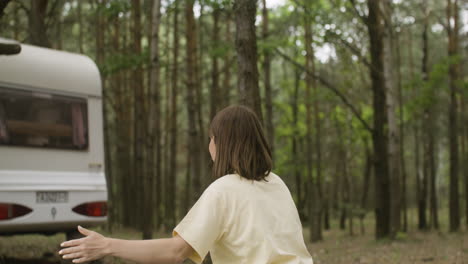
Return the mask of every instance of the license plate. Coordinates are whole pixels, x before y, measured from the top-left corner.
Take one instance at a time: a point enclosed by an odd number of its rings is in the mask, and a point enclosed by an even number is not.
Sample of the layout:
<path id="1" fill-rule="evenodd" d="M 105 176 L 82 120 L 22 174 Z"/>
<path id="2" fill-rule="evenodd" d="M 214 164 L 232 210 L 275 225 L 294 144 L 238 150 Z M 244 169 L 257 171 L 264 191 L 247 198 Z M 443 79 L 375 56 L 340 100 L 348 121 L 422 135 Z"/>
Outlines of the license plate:
<path id="1" fill-rule="evenodd" d="M 50 191 L 46 192 L 36 192 L 36 202 L 39 203 L 64 203 L 68 202 L 68 192 L 58 191 Z"/>

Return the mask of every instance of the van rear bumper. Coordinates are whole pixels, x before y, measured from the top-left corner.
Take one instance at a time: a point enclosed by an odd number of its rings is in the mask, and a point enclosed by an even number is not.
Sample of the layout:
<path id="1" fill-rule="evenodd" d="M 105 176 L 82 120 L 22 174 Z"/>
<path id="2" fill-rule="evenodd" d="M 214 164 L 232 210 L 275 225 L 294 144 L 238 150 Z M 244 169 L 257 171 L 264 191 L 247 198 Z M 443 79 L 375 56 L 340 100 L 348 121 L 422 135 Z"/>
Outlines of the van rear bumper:
<path id="1" fill-rule="evenodd" d="M 50 233 L 73 230 L 76 230 L 77 225 L 88 226 L 94 226 L 102 224 L 107 221 L 107 216 L 101 216 L 98 217 L 82 215 L 72 211 L 77 206 L 86 203 L 107 201 L 107 194 L 105 182 L 105 178 L 103 173 L 94 174 L 90 173 L 42 172 L 18 171 L 0 171 L 0 203 L 21 205 L 33 210 L 25 215 L 10 219 L 4 220 L 0 220 L 0 234 L 31 233 Z M 45 202 L 38 199 L 37 192 L 63 192 L 67 194 L 67 199 L 53 202 Z"/>
<path id="2" fill-rule="evenodd" d="M 12 235 L 28 233 L 38 233 L 51 234 L 59 232 L 63 232 L 72 231 L 76 230 L 78 225 L 85 227 L 91 227 L 101 225 L 106 223 L 107 217 L 102 217 L 105 218 L 100 220 L 94 219 L 86 221 L 73 221 L 65 222 L 43 223 L 25 223 L 17 224 L 19 223 L 4 224 L 0 225 L 0 235 Z"/>

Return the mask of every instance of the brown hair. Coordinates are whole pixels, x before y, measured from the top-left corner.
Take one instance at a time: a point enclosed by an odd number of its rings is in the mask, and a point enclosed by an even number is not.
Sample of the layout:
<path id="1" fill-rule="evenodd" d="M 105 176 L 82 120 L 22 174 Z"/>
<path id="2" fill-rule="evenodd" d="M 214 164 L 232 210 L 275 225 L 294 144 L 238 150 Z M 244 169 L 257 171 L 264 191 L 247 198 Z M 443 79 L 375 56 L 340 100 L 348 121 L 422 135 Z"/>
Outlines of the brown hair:
<path id="1" fill-rule="evenodd" d="M 271 171 L 272 165 L 271 151 L 268 143 L 265 138 L 261 123 L 255 113 L 247 107 L 234 105 L 225 108 L 216 114 L 211 123 L 209 132 L 215 143 L 216 147 L 216 155 L 212 173 L 214 178 L 218 178 L 228 174 L 238 173 L 241 176 L 248 179 L 260 181 L 265 179 Z"/>

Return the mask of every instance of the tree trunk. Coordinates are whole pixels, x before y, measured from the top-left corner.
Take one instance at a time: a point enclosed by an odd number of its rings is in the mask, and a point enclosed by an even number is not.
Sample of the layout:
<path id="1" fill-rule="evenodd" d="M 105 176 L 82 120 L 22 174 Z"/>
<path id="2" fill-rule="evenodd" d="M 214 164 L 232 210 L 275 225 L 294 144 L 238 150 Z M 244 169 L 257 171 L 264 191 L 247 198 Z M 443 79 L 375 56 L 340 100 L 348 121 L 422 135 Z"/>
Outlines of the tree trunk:
<path id="1" fill-rule="evenodd" d="M 140 230 L 142 227 L 142 222 L 143 218 L 147 217 L 147 212 L 143 207 L 145 196 L 144 178 L 147 172 L 147 168 L 145 162 L 145 150 L 144 150 L 146 134 L 146 126 L 145 122 L 146 118 L 144 106 L 146 105 L 146 101 L 144 97 L 143 77 L 142 66 L 136 65 L 133 71 L 133 83 L 135 110 L 134 115 L 135 143 L 135 151 L 134 156 L 135 160 L 134 175 L 137 191 L 135 192 L 137 199 L 134 201 L 140 201 L 134 204 L 136 209 L 137 215 L 133 224 L 134 227 Z M 142 54 L 141 41 L 142 34 L 141 31 L 141 7 L 140 0 L 133 0 L 132 5 L 133 27 L 132 31 L 133 41 L 133 54 L 138 55 Z"/>
<path id="2" fill-rule="evenodd" d="M 313 148 L 312 139 L 312 102 L 311 91 L 314 85 L 316 85 L 312 76 L 314 73 L 314 53 L 312 47 L 311 19 L 306 15 L 304 24 L 305 30 L 305 35 L 306 55 L 305 68 L 312 74 L 306 74 L 306 94 L 305 98 L 306 104 L 306 144 L 307 178 L 309 183 L 308 186 L 309 219 L 310 233 L 310 241 L 313 242 L 319 241 L 323 239 L 321 231 L 322 231 L 321 220 L 321 209 L 320 196 L 318 182 L 313 179 L 312 165 L 313 161 L 312 157 L 313 153 L 312 148 Z"/>
<path id="3" fill-rule="evenodd" d="M 294 172 L 294 176 L 296 184 L 297 208 L 300 216 L 303 211 L 304 207 L 303 198 L 303 188 L 302 177 L 300 168 L 299 164 L 298 145 L 298 135 L 295 133 L 293 133 L 292 138 L 292 142 L 291 146 L 292 146 L 291 152 L 293 168 Z M 300 73 L 298 69 L 294 69 L 294 90 L 293 97 L 291 102 L 292 114 L 292 125 L 295 132 L 298 125 L 298 103 L 299 95 L 300 77 Z"/>
<path id="4" fill-rule="evenodd" d="M 220 95 L 219 78 L 219 57 L 217 51 L 212 57 L 212 82 L 210 96 L 210 119 L 211 121 L 219 109 L 219 105 L 221 94 Z M 213 17 L 213 26 L 212 45 L 214 45 L 214 50 L 219 49 L 219 33 L 220 29 L 219 24 L 219 20 L 221 12 L 219 5 L 214 4 Z"/>
<path id="5" fill-rule="evenodd" d="M 79 27 L 78 46 L 79 53 L 84 53 L 83 46 L 83 28 L 82 9 L 82 1 L 78 1 L 77 4 L 77 18 Z"/>
<path id="6" fill-rule="evenodd" d="M 462 97 L 463 102 L 462 105 L 463 109 L 460 111 L 465 114 L 463 114 L 464 133 L 463 138 L 464 136 L 464 152 L 463 150 L 464 156 L 464 169 L 463 169 L 465 184 L 465 218 L 467 228 L 468 226 L 468 116 L 466 107 L 468 103 L 468 95 L 466 92 L 463 98 Z"/>
<path id="7" fill-rule="evenodd" d="M 20 18 L 18 13 L 19 9 L 19 5 L 18 3 L 14 3 L 14 10 L 13 8 L 14 14 L 14 32 L 13 36 L 14 40 L 19 40 L 20 28 Z M 10 1 L 3 1 L 5 4 L 5 5 Z M 1 19 L 1 14 L 0 17 Z"/>
<path id="8" fill-rule="evenodd" d="M 109 213 L 108 218 L 108 223 L 107 227 L 110 231 L 113 225 L 116 221 L 114 211 L 117 209 L 114 203 L 115 199 L 114 183 L 115 178 L 113 174 L 114 170 L 113 161 L 115 150 L 111 143 L 114 136 L 112 127 L 114 122 L 111 112 L 111 104 L 114 95 L 108 85 L 106 85 L 106 77 L 102 75 L 101 82 L 103 94 L 102 98 L 103 102 L 104 131 L 105 161 L 105 169 L 106 183 L 108 195 L 108 202 L 107 204 Z M 97 3 L 96 10 L 96 36 L 95 34 L 96 60 L 97 65 L 101 70 L 104 65 L 105 52 L 104 51 L 104 46 L 106 23 L 100 8 L 99 3 Z"/>
<path id="9" fill-rule="evenodd" d="M 257 49 L 255 27 L 256 5 L 257 0 L 235 0 L 233 9 L 236 23 L 236 38 L 235 42 L 238 64 L 238 86 L 240 97 L 240 103 L 248 106 L 255 112 L 260 120 L 263 121 L 258 80 L 259 81 L 257 62 Z"/>
<path id="10" fill-rule="evenodd" d="M 264 56 L 262 65 L 263 69 L 264 76 L 265 98 L 265 106 L 266 114 L 264 123 L 267 134 L 268 141 L 270 145 L 271 149 L 272 155 L 274 154 L 274 135 L 273 116 L 273 112 L 271 76 L 271 53 L 269 49 L 265 47 L 264 52 Z M 262 0 L 263 7 L 262 10 L 262 37 L 265 43 L 268 43 L 269 34 L 268 29 L 269 25 L 268 10 L 266 4 L 266 0 Z"/>
<path id="11" fill-rule="evenodd" d="M 391 236 L 396 237 L 397 232 L 399 232 L 401 228 L 401 167 L 400 132 L 397 117 L 397 108 L 399 104 L 398 99 L 398 87 L 395 81 L 396 77 L 395 70 L 395 40 L 397 32 L 393 31 L 393 26 L 391 22 L 393 13 L 390 0 L 387 0 L 382 3 L 383 9 L 387 18 L 384 30 L 384 73 L 385 87 L 387 95 L 388 133 L 388 152 L 390 183 L 391 197 L 390 206 Z"/>
<path id="12" fill-rule="evenodd" d="M 407 172 L 405 154 L 405 124 L 404 115 L 405 111 L 404 104 L 403 92 L 402 81 L 402 75 L 401 71 L 402 65 L 401 60 L 400 39 L 398 34 L 395 42 L 396 44 L 396 59 L 398 90 L 399 114 L 399 122 L 400 144 L 399 150 L 400 157 L 399 157 L 401 172 L 401 201 L 402 223 L 403 221 L 402 231 L 407 232 L 408 221 L 407 210 Z"/>
<path id="13" fill-rule="evenodd" d="M 28 39 L 30 44 L 45 47 L 52 47 L 46 33 L 45 19 L 47 10 L 48 0 L 31 0 L 31 9 L 28 15 L 29 15 L 28 19 L 29 25 L 28 29 L 29 31 L 29 35 Z"/>
<path id="14" fill-rule="evenodd" d="M 449 81 L 450 93 L 449 116 L 449 135 L 450 169 L 450 189 L 449 208 L 450 230 L 452 232 L 458 231 L 460 227 L 459 183 L 458 177 L 459 169 L 459 157 L 457 127 L 457 115 L 458 109 L 457 95 L 459 90 L 460 71 L 459 62 L 452 62 L 449 67 Z M 459 55 L 458 40 L 459 31 L 458 6 L 458 0 L 447 0 L 447 10 L 446 8 L 447 18 L 448 48 L 449 58 L 453 60 Z"/>
<path id="15" fill-rule="evenodd" d="M 224 73 L 222 89 L 222 95 L 220 98 L 220 109 L 224 108 L 230 104 L 231 90 L 231 63 L 231 58 L 232 54 L 229 49 L 228 51 L 226 51 L 223 59 L 224 63 L 223 68 Z M 226 26 L 225 31 L 225 41 L 230 45 L 232 41 L 232 35 L 231 28 L 232 20 L 231 15 L 227 12 L 225 22 Z"/>
<path id="16" fill-rule="evenodd" d="M 147 125 L 146 150 L 146 165 L 148 169 L 144 176 L 145 182 L 145 186 L 148 192 L 145 193 L 144 208 L 149 208 L 156 207 L 156 212 L 160 201 L 160 190 L 158 190 L 160 183 L 161 168 L 160 163 L 161 157 L 160 134 L 160 102 L 159 87 L 160 83 L 159 38 L 160 16 L 160 0 L 154 0 L 152 4 L 151 25 L 151 58 L 149 97 Z M 149 213 L 143 220 L 143 239 L 151 239 L 153 231 L 153 213 Z M 156 181 L 156 186 L 154 185 L 154 181 Z M 153 188 L 156 187 L 156 191 Z"/>
<path id="17" fill-rule="evenodd" d="M 365 139 L 366 161 L 364 167 L 363 183 L 361 201 L 361 207 L 362 213 L 360 214 L 361 230 L 361 234 L 364 235 L 365 231 L 363 223 L 366 212 L 368 207 L 367 206 L 368 195 L 370 184 L 372 173 L 372 162 L 373 164 L 371 149 L 370 151 L 368 141 L 369 140 Z"/>
<path id="18" fill-rule="evenodd" d="M 376 238 L 378 239 L 390 236 L 391 228 L 390 216 L 391 201 L 389 167 L 388 146 L 388 119 L 386 103 L 386 99 L 383 52 L 384 52 L 383 31 L 383 19 L 379 5 L 380 0 L 368 0 L 368 4 L 369 14 L 367 20 L 367 24 L 370 40 L 371 67 L 370 72 L 372 83 L 373 99 L 374 121 L 374 127 L 372 131 L 374 151 L 375 184 L 376 216 Z"/>
<path id="19" fill-rule="evenodd" d="M 178 131 L 177 118 L 178 110 L 177 112 L 178 100 L 178 81 L 179 77 L 178 72 L 179 46 L 179 22 L 178 18 L 179 10 L 179 1 L 177 0 L 174 3 L 173 26 L 173 44 L 172 55 L 173 53 L 171 68 L 171 107 L 170 134 L 169 161 L 169 172 L 167 176 L 167 190 L 166 194 L 170 193 L 171 197 L 166 197 L 166 205 L 165 207 L 167 222 L 171 228 L 175 226 L 176 220 L 176 201 L 178 192 L 176 187 L 177 177 L 177 159 Z"/>
<path id="20" fill-rule="evenodd" d="M 4 11 L 6 7 L 11 1 L 12 0 L 3 0 L 5 1 L 1 1 L 0 4 L 0 20 L 3 17 L 4 13 Z"/>
<path id="21" fill-rule="evenodd" d="M 202 154 L 200 151 L 200 134 L 197 125 L 197 115 L 198 111 L 197 106 L 197 75 L 196 71 L 197 63 L 197 45 L 195 20 L 193 10 L 194 0 L 187 0 L 185 3 L 186 29 L 186 35 L 187 43 L 186 47 L 187 51 L 186 55 L 187 87 L 187 100 L 188 122 L 188 144 L 190 159 L 190 176 L 192 179 L 193 189 L 191 201 L 195 201 L 198 198 L 201 187 L 201 160 Z"/>

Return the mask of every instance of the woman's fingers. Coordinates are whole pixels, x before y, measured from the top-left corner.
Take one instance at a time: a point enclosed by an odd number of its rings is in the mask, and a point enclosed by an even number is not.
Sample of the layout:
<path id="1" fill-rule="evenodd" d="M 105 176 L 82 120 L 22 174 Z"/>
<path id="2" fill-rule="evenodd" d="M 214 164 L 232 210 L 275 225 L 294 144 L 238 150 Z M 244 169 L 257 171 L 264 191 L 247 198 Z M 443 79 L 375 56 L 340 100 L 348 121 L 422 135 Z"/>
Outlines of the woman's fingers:
<path id="1" fill-rule="evenodd" d="M 81 238 L 79 239 L 78 239 L 66 241 L 62 243 L 61 242 L 61 247 L 67 247 L 78 246 L 82 244 L 84 239 L 86 238 Z"/>
<path id="2" fill-rule="evenodd" d="M 84 254 L 81 252 L 77 252 L 79 253 L 73 253 L 64 255 L 63 258 L 64 259 L 75 259 L 83 257 L 82 255 Z"/>
<path id="3" fill-rule="evenodd" d="M 93 232 L 93 231 L 86 229 L 80 226 L 78 226 L 78 231 L 85 236 L 91 235 Z"/>
<path id="4" fill-rule="evenodd" d="M 82 263 L 90 260 L 85 257 L 81 258 L 72 260 L 73 263 Z"/>
<path id="5" fill-rule="evenodd" d="M 71 247 L 63 249 L 58 252 L 60 254 L 58 255 L 63 255 L 85 251 L 83 246 L 73 246 L 75 247 Z"/>

